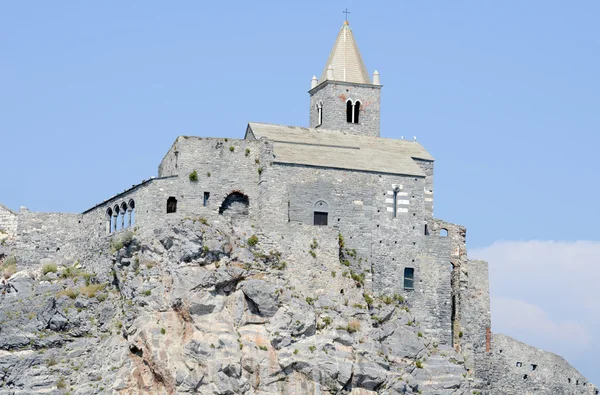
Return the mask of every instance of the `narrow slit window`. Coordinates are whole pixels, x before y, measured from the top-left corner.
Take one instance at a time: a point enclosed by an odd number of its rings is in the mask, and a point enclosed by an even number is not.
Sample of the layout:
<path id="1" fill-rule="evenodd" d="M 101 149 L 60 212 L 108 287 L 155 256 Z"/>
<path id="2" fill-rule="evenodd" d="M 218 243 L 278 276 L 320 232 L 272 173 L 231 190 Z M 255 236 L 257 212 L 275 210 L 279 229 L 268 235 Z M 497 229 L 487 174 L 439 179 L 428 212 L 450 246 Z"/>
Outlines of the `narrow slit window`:
<path id="1" fill-rule="evenodd" d="M 404 289 L 414 289 L 414 268 L 405 268 L 404 271 Z"/>
<path id="2" fill-rule="evenodd" d="M 205 207 L 209 204 L 208 203 L 210 196 L 210 192 L 204 192 L 203 202 L 203 206 Z"/>
<path id="3" fill-rule="evenodd" d="M 358 101 L 354 104 L 353 113 L 353 123 L 358 124 L 359 122 L 359 117 L 360 107 L 361 103 Z"/>
<path id="4" fill-rule="evenodd" d="M 315 211 L 314 214 L 314 225 L 325 226 L 329 225 L 328 224 L 328 213 Z"/>
<path id="5" fill-rule="evenodd" d="M 397 203 L 398 191 L 395 189 L 393 192 L 393 217 L 396 218 L 397 216 Z"/>
<path id="6" fill-rule="evenodd" d="M 177 199 L 174 197 L 169 197 L 167 201 L 167 213 L 176 213 L 177 209 Z"/>
<path id="7" fill-rule="evenodd" d="M 347 102 L 347 121 L 348 123 L 352 123 L 353 121 L 353 105 L 351 101 L 349 99 Z"/>

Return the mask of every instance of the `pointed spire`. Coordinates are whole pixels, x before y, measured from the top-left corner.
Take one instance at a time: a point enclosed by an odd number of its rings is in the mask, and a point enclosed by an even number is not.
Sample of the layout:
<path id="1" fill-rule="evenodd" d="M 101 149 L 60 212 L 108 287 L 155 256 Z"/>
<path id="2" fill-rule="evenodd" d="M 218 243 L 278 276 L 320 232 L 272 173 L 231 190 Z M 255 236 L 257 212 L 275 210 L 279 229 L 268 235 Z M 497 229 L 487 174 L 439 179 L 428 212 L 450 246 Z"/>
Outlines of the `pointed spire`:
<path id="1" fill-rule="evenodd" d="M 313 76 L 311 80 L 311 89 L 315 88 L 318 84 L 318 80 L 317 80 L 316 76 Z"/>
<path id="2" fill-rule="evenodd" d="M 371 84 L 370 78 L 362 59 L 351 29 L 350 29 L 348 21 L 345 21 L 338 35 L 323 72 L 319 81 L 320 83 L 326 80 L 331 80 L 365 84 Z M 334 69 L 332 73 L 328 69 L 330 68 Z M 332 78 L 329 77 L 333 74 Z"/>

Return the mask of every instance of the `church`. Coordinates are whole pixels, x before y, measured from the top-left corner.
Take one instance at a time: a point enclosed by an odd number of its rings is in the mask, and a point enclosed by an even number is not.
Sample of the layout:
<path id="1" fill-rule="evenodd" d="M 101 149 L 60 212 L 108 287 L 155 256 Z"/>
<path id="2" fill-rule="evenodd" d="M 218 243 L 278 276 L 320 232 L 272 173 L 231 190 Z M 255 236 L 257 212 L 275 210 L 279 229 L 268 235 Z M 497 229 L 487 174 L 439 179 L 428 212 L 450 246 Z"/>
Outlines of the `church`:
<path id="1" fill-rule="evenodd" d="M 488 382 L 493 379 L 494 342 L 491 330 L 488 266 L 486 262 L 467 259 L 465 227 L 434 218 L 434 157 L 415 139 L 380 138 L 380 109 L 381 77 L 375 69 L 371 75 L 363 62 L 353 31 L 347 21 L 341 27 L 321 74 L 310 81 L 308 127 L 255 123 L 248 123 L 243 139 L 179 136 L 159 164 L 157 177 L 145 180 L 81 213 L 36 213 L 23 208 L 16 214 L 0 205 L 0 229 L 17 241 L 19 248 L 18 263 L 25 266 L 37 265 L 41 259 L 62 257 L 79 258 L 81 246 L 98 246 L 125 231 L 156 227 L 187 217 L 235 224 L 252 224 L 260 244 L 282 252 L 288 262 L 319 265 L 319 260 L 337 260 L 367 293 L 379 296 L 400 297 L 409 302 L 413 313 L 428 336 L 443 344 L 450 345 L 467 356 L 465 364 L 480 379 Z M 325 252 L 317 256 L 311 247 L 314 239 Z"/>

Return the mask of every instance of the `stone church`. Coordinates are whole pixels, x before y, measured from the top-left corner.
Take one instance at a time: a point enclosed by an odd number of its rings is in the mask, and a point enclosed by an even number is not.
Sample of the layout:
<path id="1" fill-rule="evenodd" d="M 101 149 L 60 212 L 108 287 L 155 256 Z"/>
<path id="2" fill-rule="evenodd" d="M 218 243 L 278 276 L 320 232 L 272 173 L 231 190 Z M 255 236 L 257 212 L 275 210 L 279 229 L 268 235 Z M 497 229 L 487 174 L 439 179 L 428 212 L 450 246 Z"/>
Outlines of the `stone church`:
<path id="1" fill-rule="evenodd" d="M 487 262 L 467 259 L 466 228 L 434 218 L 434 158 L 417 140 L 380 138 L 380 93 L 383 88 L 379 72 L 368 73 L 349 23 L 345 22 L 341 28 L 320 77 L 313 77 L 310 86 L 309 127 L 289 126 L 264 123 L 248 123 L 243 139 L 179 136 L 159 164 L 157 177 L 145 180 L 81 213 L 36 213 L 23 208 L 16 214 L 0 205 L 0 229 L 18 242 L 20 254 L 17 258 L 21 265 L 34 265 L 44 258 L 77 257 L 80 250 L 68 246 L 95 245 L 125 230 L 153 226 L 188 217 L 201 217 L 211 221 L 247 222 L 255 226 L 261 242 L 285 252 L 289 261 L 309 259 L 308 244 L 316 237 L 324 248 L 331 246 L 329 255 L 318 258 L 339 260 L 363 283 L 366 291 L 376 295 L 399 295 L 411 302 L 411 310 L 429 336 L 464 353 L 469 369 L 484 381 L 512 380 L 530 366 L 553 365 L 554 380 L 586 379 L 560 357 L 534 349 L 507 337 L 492 334 Z"/>

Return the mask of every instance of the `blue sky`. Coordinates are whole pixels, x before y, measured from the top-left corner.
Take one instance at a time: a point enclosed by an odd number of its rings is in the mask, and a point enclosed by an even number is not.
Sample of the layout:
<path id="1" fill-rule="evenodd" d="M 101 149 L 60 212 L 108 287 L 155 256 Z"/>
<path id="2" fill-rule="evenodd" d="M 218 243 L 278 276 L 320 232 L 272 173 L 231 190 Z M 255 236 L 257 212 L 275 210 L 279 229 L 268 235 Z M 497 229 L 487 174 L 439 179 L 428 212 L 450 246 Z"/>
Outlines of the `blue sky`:
<path id="1" fill-rule="evenodd" d="M 312 74 L 320 75 L 348 7 L 350 23 L 370 74 L 377 68 L 382 79 L 382 137 L 415 136 L 436 157 L 435 216 L 468 226 L 468 247 L 479 257 L 490 259 L 493 326 L 542 348 L 561 353 L 593 382 L 600 383 L 600 368 L 595 356 L 600 352 L 600 311 L 590 278 L 597 278 L 600 238 L 594 227 L 600 217 L 596 197 L 600 191 L 598 176 L 600 68 L 600 3 L 596 1 L 512 1 L 493 2 L 337 1 L 272 2 L 135 1 L 75 2 L 0 2 L 0 146 L 3 162 L 0 180 L 0 202 L 15 210 L 24 205 L 35 211 L 81 211 L 157 173 L 157 164 L 178 135 L 243 137 L 247 121 L 303 125 L 308 124 L 308 93 Z M 511 322 L 506 312 L 528 311 L 522 303 L 540 310 L 552 324 L 537 326 Z M 577 331 L 563 328 L 563 321 L 580 325 L 587 343 L 571 341 Z M 546 341 L 540 332 L 553 325 L 557 328 Z M 590 292 L 580 295 L 583 283 Z M 520 261 L 531 270 L 513 264 Z M 567 276 L 574 281 L 558 281 Z"/>

